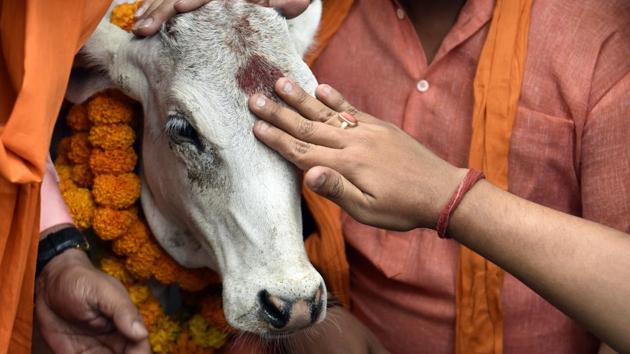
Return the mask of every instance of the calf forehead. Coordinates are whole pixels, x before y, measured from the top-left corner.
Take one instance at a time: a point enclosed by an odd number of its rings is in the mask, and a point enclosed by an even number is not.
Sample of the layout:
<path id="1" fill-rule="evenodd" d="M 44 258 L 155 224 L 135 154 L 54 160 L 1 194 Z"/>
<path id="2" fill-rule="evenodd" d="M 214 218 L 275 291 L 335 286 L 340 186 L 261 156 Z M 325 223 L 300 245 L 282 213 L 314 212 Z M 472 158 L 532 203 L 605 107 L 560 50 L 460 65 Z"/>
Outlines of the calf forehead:
<path id="1" fill-rule="evenodd" d="M 200 78 L 224 80 L 235 82 L 247 93 L 251 93 L 259 86 L 263 85 L 289 71 L 292 61 L 300 60 L 291 44 L 285 21 L 275 11 L 241 1 L 213 1 L 196 12 L 177 16 L 162 31 L 162 38 L 170 55 L 175 59 L 177 70 Z"/>

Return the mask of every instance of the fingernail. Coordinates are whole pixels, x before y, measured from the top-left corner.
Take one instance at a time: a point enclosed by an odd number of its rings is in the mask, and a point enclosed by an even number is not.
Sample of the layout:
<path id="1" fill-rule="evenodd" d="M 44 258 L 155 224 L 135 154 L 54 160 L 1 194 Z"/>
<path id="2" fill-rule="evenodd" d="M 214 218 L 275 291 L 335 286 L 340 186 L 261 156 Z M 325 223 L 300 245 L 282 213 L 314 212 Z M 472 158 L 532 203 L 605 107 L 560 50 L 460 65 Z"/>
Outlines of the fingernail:
<path id="1" fill-rule="evenodd" d="M 293 88 L 293 84 L 289 81 L 287 80 L 283 86 L 283 92 L 288 94 L 292 92 Z"/>
<path id="2" fill-rule="evenodd" d="M 258 131 L 263 131 L 267 130 L 270 126 L 267 122 L 260 120 L 256 123 Z"/>
<path id="3" fill-rule="evenodd" d="M 317 177 L 313 184 L 313 188 L 317 190 L 323 185 L 326 179 L 326 178 L 325 174 L 322 174 L 318 177 Z"/>
<path id="4" fill-rule="evenodd" d="M 323 84 L 325 85 L 321 85 L 320 95 L 323 97 L 326 97 L 330 95 L 332 91 L 330 86 Z"/>
<path id="5" fill-rule="evenodd" d="M 135 18 L 139 18 L 140 17 L 145 13 L 148 8 L 148 4 L 144 4 L 146 5 L 143 5 L 139 8 L 137 10 L 134 15 Z"/>
<path id="6" fill-rule="evenodd" d="M 134 26 L 134 30 L 142 28 L 146 28 L 150 26 L 154 21 L 153 18 L 149 17 L 149 18 L 138 21 Z"/>
<path id="7" fill-rule="evenodd" d="M 266 98 L 262 96 L 260 96 L 256 101 L 256 106 L 260 108 L 263 108 L 266 104 Z"/>
<path id="8" fill-rule="evenodd" d="M 133 322 L 132 326 L 132 330 L 135 334 L 136 336 L 141 337 L 145 337 L 149 334 L 148 333 L 144 325 L 140 322 L 136 320 L 136 321 Z"/>

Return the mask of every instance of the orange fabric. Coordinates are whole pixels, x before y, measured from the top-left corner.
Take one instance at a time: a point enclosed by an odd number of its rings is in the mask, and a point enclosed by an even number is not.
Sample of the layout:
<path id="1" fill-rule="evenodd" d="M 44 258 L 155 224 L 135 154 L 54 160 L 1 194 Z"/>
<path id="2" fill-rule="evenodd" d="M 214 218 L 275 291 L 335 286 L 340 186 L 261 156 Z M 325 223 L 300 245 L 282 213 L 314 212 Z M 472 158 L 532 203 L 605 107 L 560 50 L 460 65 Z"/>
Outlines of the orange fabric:
<path id="1" fill-rule="evenodd" d="M 0 40 L 1 46 L 0 67 L 0 221 L 0 296 L 3 306 L 0 316 L 0 353 L 22 354 L 30 352 L 35 262 L 39 229 L 39 192 L 53 127 L 64 95 L 74 55 L 96 26 L 109 5 L 109 1 L 59 0 L 26 0 L 20 1 L 0 0 Z"/>
<path id="2" fill-rule="evenodd" d="M 318 231 L 307 238 L 305 245 L 310 260 L 323 276 L 328 287 L 328 291 L 336 297 L 345 307 L 349 307 L 350 303 L 349 265 L 346 257 L 344 240 L 341 225 L 341 212 L 338 206 L 324 198 L 319 196 L 304 186 L 302 193 L 317 225 Z M 315 45 L 307 55 L 305 60 L 310 66 L 324 49 L 336 31 L 342 24 L 353 4 L 353 0 L 324 0 L 323 5 L 323 10 L 320 28 L 316 36 Z"/>
<path id="3" fill-rule="evenodd" d="M 479 61 L 474 83 L 475 104 L 472 123 L 472 137 L 469 156 L 469 167 L 483 171 L 489 181 L 504 190 L 508 190 L 508 163 L 512 130 L 517 111 L 524 71 L 527 48 L 532 0 L 497 0 L 491 24 Z M 465 247 L 461 246 L 456 294 L 456 354 L 478 353 L 497 354 L 503 353 L 503 319 L 501 307 L 501 293 L 504 277 L 503 271 L 495 265 Z"/>
<path id="4" fill-rule="evenodd" d="M 315 46 L 310 50 L 305 59 L 307 64 L 312 65 L 326 47 L 332 37 L 343 23 L 347 16 L 353 4 L 353 0 L 323 0 L 323 8 L 322 17 L 317 35 L 316 34 Z"/>

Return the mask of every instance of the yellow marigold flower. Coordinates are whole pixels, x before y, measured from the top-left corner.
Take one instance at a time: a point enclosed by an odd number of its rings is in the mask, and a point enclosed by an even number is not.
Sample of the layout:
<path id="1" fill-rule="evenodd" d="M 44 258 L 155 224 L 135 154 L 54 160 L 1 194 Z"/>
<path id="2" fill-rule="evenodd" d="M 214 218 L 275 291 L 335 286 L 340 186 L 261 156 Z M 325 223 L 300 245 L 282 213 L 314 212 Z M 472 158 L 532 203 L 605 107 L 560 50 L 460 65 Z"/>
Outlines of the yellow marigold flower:
<path id="1" fill-rule="evenodd" d="M 150 290 L 147 285 L 141 285 L 137 284 L 129 287 L 128 290 L 129 296 L 132 302 L 136 307 L 148 300 L 151 295 Z"/>
<path id="2" fill-rule="evenodd" d="M 128 124 L 133 121 L 134 113 L 133 101 L 120 92 L 113 89 L 97 94 L 91 98 L 87 104 L 88 117 L 95 125 L 123 123 Z"/>
<path id="3" fill-rule="evenodd" d="M 231 333 L 234 329 L 229 325 L 226 319 L 224 314 L 222 297 L 221 297 L 220 293 L 208 296 L 202 300 L 200 314 L 208 324 L 225 332 Z"/>
<path id="4" fill-rule="evenodd" d="M 60 181 L 69 180 L 73 179 L 72 178 L 72 166 L 64 164 L 55 164 L 55 169 Z"/>
<path id="5" fill-rule="evenodd" d="M 157 323 L 157 321 L 165 316 L 160 304 L 159 300 L 149 294 L 149 298 L 142 303 L 138 306 L 138 310 L 142 318 L 147 329 L 151 330 L 153 326 Z"/>
<path id="6" fill-rule="evenodd" d="M 216 328 L 209 325 L 201 315 L 195 314 L 188 322 L 188 327 L 192 336 L 193 341 L 200 346 L 205 348 L 212 347 L 217 349 L 224 345 L 227 335 Z"/>
<path id="7" fill-rule="evenodd" d="M 163 317 L 157 321 L 156 326 L 149 332 L 149 342 L 154 353 L 171 353 L 175 344 L 175 342 L 182 330 L 178 323 L 172 320 L 167 317 Z"/>
<path id="8" fill-rule="evenodd" d="M 123 209 L 130 206 L 139 198 L 141 190 L 141 183 L 138 176 L 128 173 L 130 174 L 122 174 L 118 176 L 110 175 L 102 175 L 95 177 L 92 190 L 93 192 L 95 201 L 100 205 L 119 209 Z"/>
<path id="9" fill-rule="evenodd" d="M 128 32 L 130 32 L 133 26 L 135 17 L 134 15 L 137 10 L 141 6 L 142 2 L 138 1 L 134 3 L 124 3 L 117 6 L 113 9 L 111 14 L 110 21 L 115 25 L 123 29 Z"/>
<path id="10" fill-rule="evenodd" d="M 76 226 L 82 229 L 90 228 L 95 206 L 90 191 L 84 188 L 70 188 L 61 193 L 69 209 L 71 215 Z"/>
<path id="11" fill-rule="evenodd" d="M 61 139 L 58 143 L 56 147 L 56 156 L 55 165 L 68 165 L 70 162 L 68 156 L 70 149 L 71 140 L 71 136 L 68 136 Z"/>
<path id="12" fill-rule="evenodd" d="M 108 241 L 116 239 L 126 233 L 129 229 L 136 217 L 133 212 L 125 210 L 116 210 L 109 208 L 96 208 L 92 222 L 92 227 L 99 238 Z"/>
<path id="13" fill-rule="evenodd" d="M 216 350 L 212 347 L 204 348 L 195 343 L 190 332 L 187 328 L 177 339 L 175 347 L 173 351 L 175 353 L 198 354 L 214 354 Z"/>
<path id="14" fill-rule="evenodd" d="M 91 147 L 89 141 L 87 133 L 78 133 L 71 136 L 70 147 L 68 154 L 69 160 L 76 164 L 83 164 L 88 162 L 91 151 Z"/>
<path id="15" fill-rule="evenodd" d="M 105 125 L 95 126 L 90 129 L 89 138 L 89 142 L 94 146 L 99 147 L 105 150 L 109 150 L 127 148 L 133 145 L 135 138 L 135 132 L 128 124 L 113 124 L 111 125 Z"/>
<path id="16" fill-rule="evenodd" d="M 137 155 L 132 147 L 126 147 L 128 148 L 109 150 L 93 149 L 90 158 L 90 166 L 94 174 L 98 175 L 109 174 L 114 174 L 114 175 L 133 172 L 137 162 Z"/>
<path id="17" fill-rule="evenodd" d="M 73 131 L 78 132 L 88 131 L 92 124 L 88 118 L 86 106 L 79 104 L 79 105 L 75 105 L 71 108 L 66 117 L 66 123 Z"/>
<path id="18" fill-rule="evenodd" d="M 127 258 L 126 265 L 128 270 L 135 276 L 141 279 L 148 279 L 153 273 L 155 265 L 155 261 L 157 260 L 160 254 L 160 249 L 158 245 L 150 241 L 141 246 L 136 253 Z"/>
<path id="19" fill-rule="evenodd" d="M 89 164 L 77 164 L 72 167 L 72 173 L 71 178 L 74 183 L 80 187 L 87 187 L 91 186 L 93 181 L 94 177 L 90 168 Z"/>
<path id="20" fill-rule="evenodd" d="M 134 280 L 125 268 L 125 267 L 121 261 L 115 258 L 111 257 L 105 257 L 101 259 L 100 265 L 100 269 L 105 273 L 109 275 L 118 280 L 125 285 L 128 286 L 132 284 Z"/>
<path id="21" fill-rule="evenodd" d="M 129 256 L 137 252 L 143 244 L 149 242 L 149 230 L 143 221 L 136 219 L 132 224 L 126 234 L 114 240 L 112 250 L 117 254 L 123 256 Z"/>
<path id="22" fill-rule="evenodd" d="M 181 266 L 174 261 L 167 253 L 161 250 L 161 254 L 156 262 L 156 266 L 153 273 L 154 277 L 160 282 L 164 284 L 170 284 L 175 282 L 180 271 Z"/>

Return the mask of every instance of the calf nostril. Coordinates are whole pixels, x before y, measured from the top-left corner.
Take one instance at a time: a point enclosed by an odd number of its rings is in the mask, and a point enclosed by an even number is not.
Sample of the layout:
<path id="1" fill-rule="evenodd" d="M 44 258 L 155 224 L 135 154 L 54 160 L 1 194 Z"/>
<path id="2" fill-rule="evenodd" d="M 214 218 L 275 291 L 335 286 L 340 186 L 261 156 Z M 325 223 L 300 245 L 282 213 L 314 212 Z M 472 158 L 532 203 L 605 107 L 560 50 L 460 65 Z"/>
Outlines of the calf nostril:
<path id="1" fill-rule="evenodd" d="M 311 323 L 315 323 L 319 318 L 323 308 L 323 304 L 324 302 L 322 298 L 323 289 L 323 285 L 320 285 L 320 286 L 312 298 L 310 302 L 310 317 Z"/>
<path id="2" fill-rule="evenodd" d="M 279 329 L 286 327 L 290 319 L 290 310 L 291 304 L 275 296 L 272 296 L 267 290 L 262 290 L 258 293 L 258 297 L 262 310 L 262 315 L 265 321 L 272 325 L 274 328 Z"/>

